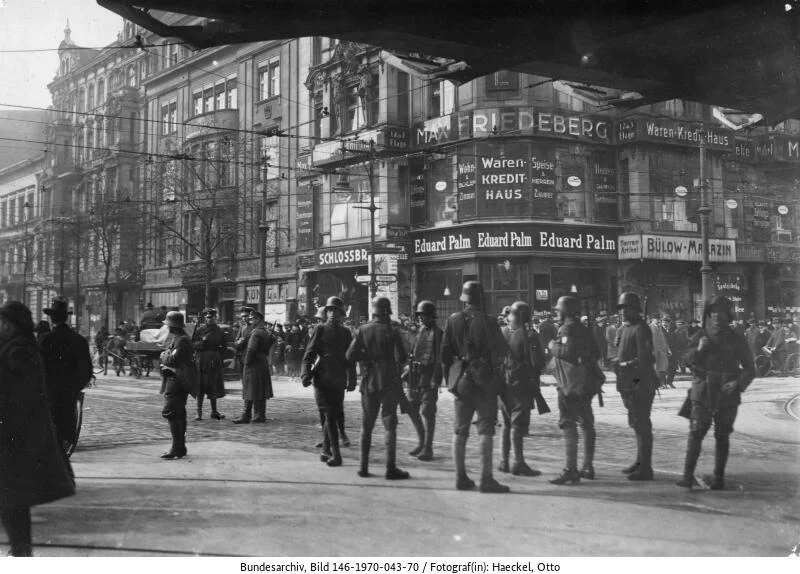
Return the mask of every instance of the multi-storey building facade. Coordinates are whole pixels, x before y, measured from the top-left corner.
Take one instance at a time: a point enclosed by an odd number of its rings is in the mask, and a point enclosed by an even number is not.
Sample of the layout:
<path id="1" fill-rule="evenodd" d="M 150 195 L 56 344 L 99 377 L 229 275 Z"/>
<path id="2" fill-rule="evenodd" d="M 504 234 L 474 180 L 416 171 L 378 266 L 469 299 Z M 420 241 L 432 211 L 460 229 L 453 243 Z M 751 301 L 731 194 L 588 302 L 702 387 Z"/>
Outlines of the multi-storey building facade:
<path id="1" fill-rule="evenodd" d="M 264 302 L 268 319 L 282 321 L 309 314 L 330 294 L 343 296 L 353 319 L 369 315 L 370 248 L 374 242 L 378 294 L 389 296 L 398 314 L 409 314 L 418 299 L 435 300 L 441 317 L 458 308 L 459 287 L 468 278 L 483 281 L 492 311 L 523 298 L 539 311 L 549 310 L 561 294 L 578 294 L 588 315 L 610 310 L 620 290 L 633 289 L 644 295 L 649 311 L 696 317 L 700 306 L 699 197 L 701 140 L 703 152 L 703 181 L 710 200 L 711 261 L 717 288 L 735 298 L 741 314 L 763 316 L 798 305 L 798 193 L 800 136 L 794 121 L 737 134 L 720 126 L 705 105 L 675 100 L 624 112 L 607 104 L 620 93 L 503 70 L 458 86 L 428 73 L 422 59 L 321 37 L 195 50 L 126 25 L 118 42 L 99 52 L 79 48 L 66 36 L 58 75 L 51 85 L 55 111 L 42 184 L 37 192 L 43 286 L 72 298 L 85 290 L 85 299 L 75 302 L 83 325 L 99 326 L 109 291 L 113 320 L 136 319 L 144 304 L 177 306 L 194 315 L 207 304 L 218 305 L 223 322 L 232 320 L 237 305 Z"/>

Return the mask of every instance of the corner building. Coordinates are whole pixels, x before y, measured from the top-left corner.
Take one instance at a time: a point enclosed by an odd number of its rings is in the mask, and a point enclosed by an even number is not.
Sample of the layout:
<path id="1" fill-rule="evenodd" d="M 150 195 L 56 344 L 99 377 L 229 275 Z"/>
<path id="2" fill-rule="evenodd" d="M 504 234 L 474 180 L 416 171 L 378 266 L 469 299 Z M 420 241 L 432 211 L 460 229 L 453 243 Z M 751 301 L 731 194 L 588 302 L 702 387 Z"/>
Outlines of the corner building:
<path id="1" fill-rule="evenodd" d="M 410 243 L 416 299 L 434 300 L 441 318 L 461 308 L 459 298 L 462 282 L 477 279 L 485 286 L 487 310 L 495 314 L 518 299 L 530 302 L 535 311 L 550 311 L 559 297 L 568 293 L 580 297 L 584 314 L 596 315 L 611 308 L 618 292 L 616 265 L 620 227 L 617 197 L 617 168 L 613 137 L 614 118 L 595 104 L 590 96 L 557 82 L 509 71 L 501 71 L 457 87 L 446 81 L 423 81 L 415 78 L 411 86 L 414 124 L 412 142 L 415 151 L 408 157 Z"/>

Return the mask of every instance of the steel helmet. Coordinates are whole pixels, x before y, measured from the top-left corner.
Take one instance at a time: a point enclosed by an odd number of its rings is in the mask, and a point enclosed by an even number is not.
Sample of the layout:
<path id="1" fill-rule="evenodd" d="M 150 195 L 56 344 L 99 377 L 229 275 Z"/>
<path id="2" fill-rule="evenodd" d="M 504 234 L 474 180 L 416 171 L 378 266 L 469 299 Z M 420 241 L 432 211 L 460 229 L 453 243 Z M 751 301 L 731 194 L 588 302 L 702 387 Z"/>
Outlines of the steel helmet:
<path id="1" fill-rule="evenodd" d="M 423 300 L 418 303 L 416 310 L 416 315 L 428 315 L 434 318 L 436 317 L 436 311 L 435 304 L 431 301 L 427 300 Z"/>
<path id="2" fill-rule="evenodd" d="M 344 303 L 342 299 L 335 296 L 333 296 L 328 298 L 323 310 L 327 311 L 330 308 L 338 309 L 344 313 L 346 313 L 346 308 Z"/>
<path id="3" fill-rule="evenodd" d="M 526 323 L 530 322 L 532 314 L 529 304 L 523 301 L 515 301 L 509 308 L 509 313 L 517 316 L 521 322 Z"/>
<path id="4" fill-rule="evenodd" d="M 481 305 L 481 302 L 483 294 L 483 286 L 477 281 L 468 281 L 463 284 L 462 293 L 460 297 L 460 301 L 470 304 L 477 305 Z"/>
<path id="5" fill-rule="evenodd" d="M 624 292 L 620 294 L 617 305 L 617 309 L 621 309 L 622 307 L 629 306 L 633 308 L 638 312 L 642 311 L 641 301 L 639 295 L 635 293 L 631 292 Z"/>
<path id="6" fill-rule="evenodd" d="M 565 315 L 576 317 L 580 315 L 581 312 L 579 299 L 577 297 L 566 295 L 568 296 L 561 296 L 558 300 L 555 307 L 556 310 Z"/>
<path id="7" fill-rule="evenodd" d="M 372 304 L 372 311 L 373 315 L 388 316 L 392 314 L 391 305 L 390 300 L 386 297 L 382 296 L 378 296 L 373 299 Z"/>
<path id="8" fill-rule="evenodd" d="M 185 321 L 184 317 L 182 313 L 178 311 L 171 311 L 167 313 L 165 320 L 165 324 L 169 327 L 178 328 L 185 328 Z"/>

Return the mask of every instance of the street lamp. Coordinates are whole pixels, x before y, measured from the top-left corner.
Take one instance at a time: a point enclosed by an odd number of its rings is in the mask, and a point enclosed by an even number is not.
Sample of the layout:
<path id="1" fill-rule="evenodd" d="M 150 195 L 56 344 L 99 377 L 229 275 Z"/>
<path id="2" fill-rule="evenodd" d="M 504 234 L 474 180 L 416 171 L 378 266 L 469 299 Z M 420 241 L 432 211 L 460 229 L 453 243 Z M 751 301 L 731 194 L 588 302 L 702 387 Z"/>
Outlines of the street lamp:
<path id="1" fill-rule="evenodd" d="M 23 245 L 24 253 L 23 270 L 22 293 L 22 300 L 23 304 L 27 305 L 27 275 L 29 256 L 28 229 L 28 210 L 34 207 L 27 201 L 23 204 L 24 212 L 24 226 Z"/>
<path id="2" fill-rule="evenodd" d="M 710 264 L 709 247 L 709 215 L 711 211 L 711 207 L 708 203 L 705 182 L 704 164 L 705 148 L 705 138 L 701 133 L 699 152 L 699 176 L 698 186 L 700 194 L 700 205 L 698 209 L 700 224 L 702 252 L 701 255 L 701 275 L 702 295 L 703 301 L 709 301 L 713 292 L 712 273 L 712 269 Z"/>

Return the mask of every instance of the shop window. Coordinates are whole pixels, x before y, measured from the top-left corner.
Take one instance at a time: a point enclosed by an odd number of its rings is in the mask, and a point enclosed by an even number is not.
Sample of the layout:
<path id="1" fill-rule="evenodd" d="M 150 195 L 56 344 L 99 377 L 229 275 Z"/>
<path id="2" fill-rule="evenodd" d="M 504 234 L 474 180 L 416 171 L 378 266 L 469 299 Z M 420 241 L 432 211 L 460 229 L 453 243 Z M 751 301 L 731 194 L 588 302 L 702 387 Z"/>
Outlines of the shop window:
<path id="1" fill-rule="evenodd" d="M 280 95 L 280 62 L 276 59 L 269 63 L 261 65 L 258 69 L 258 89 L 259 101 Z"/>
<path id="2" fill-rule="evenodd" d="M 458 215 L 456 187 L 452 175 L 452 163 L 449 157 L 447 159 L 434 161 L 428 165 L 427 174 L 427 187 L 428 221 L 437 224 L 454 221 Z M 420 202 L 420 198 L 416 198 L 416 202 Z"/>
<path id="3" fill-rule="evenodd" d="M 683 150 L 649 155 L 650 169 L 650 186 L 652 197 L 652 215 L 656 229 L 694 232 L 698 230 L 699 191 L 693 187 L 693 179 L 699 172 L 699 159 L 695 150 Z M 686 188 L 686 195 L 682 197 L 675 192 L 678 187 Z"/>
<path id="4" fill-rule="evenodd" d="M 450 82 L 446 80 L 437 80 L 430 83 L 429 116 L 433 118 L 449 115 L 454 112 L 455 98 L 455 86 Z"/>
<path id="5" fill-rule="evenodd" d="M 366 110 L 364 106 L 364 100 L 359 96 L 359 85 L 354 85 L 346 89 L 346 95 L 345 108 L 346 106 L 345 130 L 350 132 L 358 130 L 367 125 L 366 114 Z"/>
<path id="6" fill-rule="evenodd" d="M 409 76 L 406 72 L 397 71 L 397 120 L 400 125 L 407 125 L 409 121 L 409 103 L 410 99 L 409 84 Z"/>

